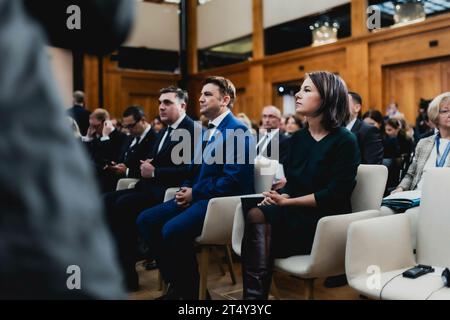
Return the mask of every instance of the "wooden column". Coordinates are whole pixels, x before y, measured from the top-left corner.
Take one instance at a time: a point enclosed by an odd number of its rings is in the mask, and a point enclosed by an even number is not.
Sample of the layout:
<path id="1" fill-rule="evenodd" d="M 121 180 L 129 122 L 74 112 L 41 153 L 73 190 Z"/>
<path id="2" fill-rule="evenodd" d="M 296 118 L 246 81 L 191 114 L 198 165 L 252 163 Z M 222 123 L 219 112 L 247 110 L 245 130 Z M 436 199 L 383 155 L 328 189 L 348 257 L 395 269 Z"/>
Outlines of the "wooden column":
<path id="1" fill-rule="evenodd" d="M 346 69 L 344 77 L 349 90 L 359 93 L 363 100 L 363 112 L 369 108 L 369 47 L 367 41 L 349 44 L 346 49 Z"/>
<path id="2" fill-rule="evenodd" d="M 249 80 L 250 84 L 249 89 L 249 94 L 251 98 L 251 112 L 248 112 L 250 116 L 259 116 L 260 112 L 264 105 L 264 67 L 262 63 L 255 63 L 250 66 L 249 73 Z M 253 59 L 255 62 L 264 58 L 264 39 L 263 16 L 263 0 L 253 0 L 253 41 Z M 259 118 L 256 117 L 255 120 Z"/>
<path id="3" fill-rule="evenodd" d="M 253 15 L 253 59 L 255 60 L 264 58 L 264 38 L 263 15 L 263 0 L 253 0 L 252 4 L 253 10 L 252 9 Z"/>
<path id="4" fill-rule="evenodd" d="M 99 62 L 97 57 L 92 55 L 85 55 L 84 58 L 83 70 L 84 78 L 84 83 L 85 101 L 87 109 L 92 110 L 99 107 Z"/>
<path id="5" fill-rule="evenodd" d="M 198 73 L 198 35 L 197 24 L 198 26 L 197 19 L 197 0 L 187 0 L 187 11 L 188 9 L 187 16 L 188 16 L 187 33 L 188 38 L 187 45 L 187 57 L 188 75 L 192 75 Z"/>
<path id="6" fill-rule="evenodd" d="M 366 0 L 351 0 L 351 31 L 352 37 L 360 36 L 368 33 L 366 24 L 367 16 L 366 9 L 367 11 L 368 1 Z"/>

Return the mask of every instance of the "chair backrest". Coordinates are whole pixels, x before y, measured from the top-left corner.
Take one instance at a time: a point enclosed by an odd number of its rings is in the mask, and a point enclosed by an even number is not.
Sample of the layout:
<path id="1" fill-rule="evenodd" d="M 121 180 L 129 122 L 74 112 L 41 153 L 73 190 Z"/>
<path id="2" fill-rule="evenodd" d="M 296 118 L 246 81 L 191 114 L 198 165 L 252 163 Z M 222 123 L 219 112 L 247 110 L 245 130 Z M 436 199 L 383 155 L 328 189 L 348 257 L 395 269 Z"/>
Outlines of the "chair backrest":
<path id="1" fill-rule="evenodd" d="M 378 210 L 380 209 L 388 175 L 388 171 L 386 167 L 382 165 L 359 165 L 356 178 L 356 185 L 352 193 L 351 199 L 352 211 L 355 212 L 366 210 Z"/>
<path id="2" fill-rule="evenodd" d="M 232 240 L 232 236 L 236 207 L 241 203 L 240 198 L 246 195 L 238 195 L 240 196 L 217 198 L 211 199 L 208 205 L 207 211 L 201 235 L 195 240 L 201 244 L 231 244 Z M 254 172 L 254 183 L 256 194 L 246 196 L 260 196 L 261 193 L 270 190 L 273 183 L 274 176 L 279 168 L 279 162 L 276 160 L 271 160 L 263 157 L 259 157 L 255 159 Z"/>
<path id="3" fill-rule="evenodd" d="M 372 218 L 378 216 L 387 179 L 388 173 L 387 168 L 382 165 L 360 165 L 357 172 L 356 181 L 357 183 L 352 193 L 351 200 L 353 214 L 333 215 L 324 217 L 319 220 L 316 231 L 311 252 L 310 274 L 318 277 L 336 275 L 344 273 L 345 269 L 345 250 L 348 226 L 354 221 Z"/>
<path id="4" fill-rule="evenodd" d="M 450 179 L 450 168 L 433 168 L 426 171 L 423 176 L 424 182 L 422 190 L 421 205 L 420 204 L 418 223 L 417 248 L 417 259 L 419 263 L 436 266 L 443 266 L 450 267 L 450 205 L 449 201 Z"/>
<path id="5" fill-rule="evenodd" d="M 263 157 L 258 157 L 255 159 L 254 170 L 254 184 L 256 193 L 260 193 L 265 192 L 271 190 L 272 185 L 274 177 L 279 167 L 279 163 L 277 160 L 273 160 Z"/>

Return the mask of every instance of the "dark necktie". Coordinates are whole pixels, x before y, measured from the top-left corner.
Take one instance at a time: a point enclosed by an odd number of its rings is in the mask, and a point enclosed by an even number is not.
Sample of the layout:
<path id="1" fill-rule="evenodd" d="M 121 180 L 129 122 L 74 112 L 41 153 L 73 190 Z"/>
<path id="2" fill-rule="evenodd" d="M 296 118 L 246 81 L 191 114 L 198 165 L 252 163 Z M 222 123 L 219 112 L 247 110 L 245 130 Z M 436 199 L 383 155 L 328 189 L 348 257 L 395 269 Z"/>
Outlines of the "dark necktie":
<path id="1" fill-rule="evenodd" d="M 125 162 L 127 161 L 130 156 L 134 153 L 138 146 L 140 141 L 140 137 L 135 137 L 135 138 L 131 144 L 130 145 L 126 153 L 125 154 Z"/>
<path id="2" fill-rule="evenodd" d="M 205 138 L 203 142 L 203 149 L 205 148 L 208 143 L 212 140 L 212 134 L 214 130 L 215 126 L 213 123 L 209 123 L 208 126 L 208 131 L 206 131 L 205 136 Z"/>

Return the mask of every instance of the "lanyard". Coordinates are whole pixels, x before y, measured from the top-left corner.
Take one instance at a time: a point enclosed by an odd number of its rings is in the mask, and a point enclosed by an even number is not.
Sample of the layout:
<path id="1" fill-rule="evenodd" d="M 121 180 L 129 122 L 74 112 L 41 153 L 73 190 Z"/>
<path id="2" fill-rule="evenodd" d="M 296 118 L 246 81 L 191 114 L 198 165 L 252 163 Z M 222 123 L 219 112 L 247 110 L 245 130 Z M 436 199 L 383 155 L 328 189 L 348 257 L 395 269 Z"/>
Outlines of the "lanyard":
<path id="1" fill-rule="evenodd" d="M 448 143 L 446 148 L 441 158 L 440 155 L 439 151 L 440 139 L 440 135 L 439 133 L 436 137 L 436 146 L 437 152 L 436 163 L 436 167 L 443 167 L 445 164 L 446 159 L 450 151 L 450 142 Z"/>

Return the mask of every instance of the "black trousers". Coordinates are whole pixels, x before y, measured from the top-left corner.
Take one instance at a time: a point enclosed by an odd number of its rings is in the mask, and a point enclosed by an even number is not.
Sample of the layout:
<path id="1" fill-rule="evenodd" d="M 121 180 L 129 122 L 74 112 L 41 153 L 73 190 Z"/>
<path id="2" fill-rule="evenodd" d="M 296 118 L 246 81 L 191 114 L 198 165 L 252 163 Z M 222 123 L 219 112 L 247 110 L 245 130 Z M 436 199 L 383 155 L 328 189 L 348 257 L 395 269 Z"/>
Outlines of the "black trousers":
<path id="1" fill-rule="evenodd" d="M 155 205 L 163 201 L 162 196 L 153 194 L 149 191 L 130 189 L 106 193 L 104 196 L 104 202 L 106 210 L 107 220 L 114 238 L 121 267 L 128 285 L 132 285 L 132 281 L 137 281 L 137 274 L 135 268 L 135 264 L 138 257 L 138 232 L 136 224 L 136 219 L 142 211 Z"/>

